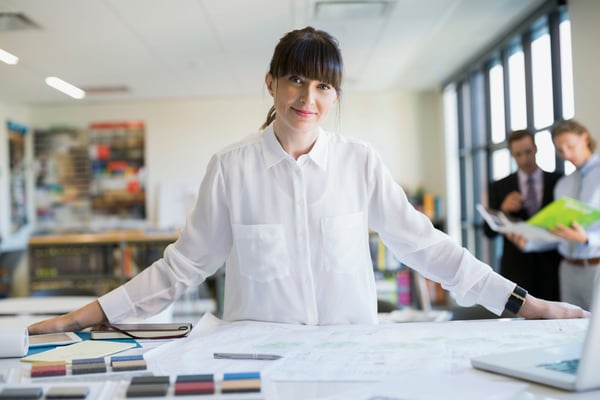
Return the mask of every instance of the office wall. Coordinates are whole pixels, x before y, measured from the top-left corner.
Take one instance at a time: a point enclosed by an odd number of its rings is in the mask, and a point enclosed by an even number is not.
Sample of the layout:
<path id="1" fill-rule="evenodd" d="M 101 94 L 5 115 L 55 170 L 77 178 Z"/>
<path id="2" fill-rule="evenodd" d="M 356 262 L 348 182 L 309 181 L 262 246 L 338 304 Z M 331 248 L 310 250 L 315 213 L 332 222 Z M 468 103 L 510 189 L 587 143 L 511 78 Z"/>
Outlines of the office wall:
<path id="1" fill-rule="evenodd" d="M 600 97 L 600 76 L 598 72 L 600 65 L 600 53 L 598 49 L 598 39 L 600 35 L 600 27 L 598 23 L 600 15 L 600 1 L 594 0 L 569 0 L 568 5 L 571 22 L 575 107 L 575 118 L 587 126 L 593 136 L 600 142 L 600 114 L 598 110 L 598 104 Z"/>
<path id="2" fill-rule="evenodd" d="M 272 102 L 268 94 L 254 97 L 220 98 L 189 100 L 75 105 L 37 105 L 30 108 L 33 127 L 46 127 L 58 124 L 86 127 L 92 121 L 144 120 L 146 124 L 146 159 L 148 178 L 148 204 L 149 218 L 152 222 L 156 221 L 158 187 L 161 182 L 170 181 L 199 184 L 209 159 L 214 152 L 256 130 L 261 125 Z M 443 195 L 438 189 L 443 187 L 443 157 L 430 157 L 431 145 L 427 145 L 427 156 L 423 156 L 424 141 L 439 144 L 437 153 L 443 154 L 442 147 L 441 110 L 436 104 L 439 95 L 435 93 L 384 92 L 367 94 L 344 95 L 339 110 L 332 110 L 326 125 L 327 129 L 335 129 L 346 135 L 367 140 L 375 146 L 390 169 L 392 174 L 409 192 L 422 185 L 429 190 L 430 183 L 425 179 L 432 179 L 431 190 Z"/>

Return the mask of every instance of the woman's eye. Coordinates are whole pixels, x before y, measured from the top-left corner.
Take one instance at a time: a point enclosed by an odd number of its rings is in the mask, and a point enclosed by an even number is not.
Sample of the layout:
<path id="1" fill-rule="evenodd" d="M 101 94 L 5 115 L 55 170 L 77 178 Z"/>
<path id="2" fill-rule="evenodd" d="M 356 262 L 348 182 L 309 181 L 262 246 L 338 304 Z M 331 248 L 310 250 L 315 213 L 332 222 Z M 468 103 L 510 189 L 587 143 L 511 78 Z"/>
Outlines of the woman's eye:
<path id="1" fill-rule="evenodd" d="M 290 76 L 289 80 L 293 82 L 294 83 L 298 84 L 302 83 L 302 81 L 300 77 L 296 76 Z"/>
<path id="2" fill-rule="evenodd" d="M 323 83 L 322 83 L 319 85 L 320 89 L 327 90 L 331 89 L 331 86 L 327 84 Z"/>

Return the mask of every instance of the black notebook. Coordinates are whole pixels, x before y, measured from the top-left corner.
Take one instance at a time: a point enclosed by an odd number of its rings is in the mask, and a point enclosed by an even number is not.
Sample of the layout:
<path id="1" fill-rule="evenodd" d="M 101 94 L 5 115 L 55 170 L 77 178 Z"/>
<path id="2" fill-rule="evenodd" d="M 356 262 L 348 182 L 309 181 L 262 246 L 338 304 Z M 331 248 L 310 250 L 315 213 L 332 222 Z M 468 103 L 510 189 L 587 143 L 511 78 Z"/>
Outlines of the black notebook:
<path id="1" fill-rule="evenodd" d="M 192 328 L 192 323 L 137 323 L 133 324 L 122 324 L 102 325 L 95 327 L 91 330 L 91 339 L 126 339 L 130 338 L 139 339 L 160 339 L 177 338 L 187 336 Z"/>

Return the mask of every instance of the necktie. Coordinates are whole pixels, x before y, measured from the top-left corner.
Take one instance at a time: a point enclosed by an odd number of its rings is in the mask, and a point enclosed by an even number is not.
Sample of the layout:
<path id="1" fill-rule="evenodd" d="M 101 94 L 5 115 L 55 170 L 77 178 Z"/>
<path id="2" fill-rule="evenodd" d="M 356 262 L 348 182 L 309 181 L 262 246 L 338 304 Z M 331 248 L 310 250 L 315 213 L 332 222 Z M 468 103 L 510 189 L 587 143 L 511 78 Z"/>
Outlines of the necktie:
<path id="1" fill-rule="evenodd" d="M 538 209 L 538 204 L 533 175 L 529 175 L 527 179 L 527 189 L 526 196 L 524 201 L 524 205 L 530 216 L 534 214 Z"/>

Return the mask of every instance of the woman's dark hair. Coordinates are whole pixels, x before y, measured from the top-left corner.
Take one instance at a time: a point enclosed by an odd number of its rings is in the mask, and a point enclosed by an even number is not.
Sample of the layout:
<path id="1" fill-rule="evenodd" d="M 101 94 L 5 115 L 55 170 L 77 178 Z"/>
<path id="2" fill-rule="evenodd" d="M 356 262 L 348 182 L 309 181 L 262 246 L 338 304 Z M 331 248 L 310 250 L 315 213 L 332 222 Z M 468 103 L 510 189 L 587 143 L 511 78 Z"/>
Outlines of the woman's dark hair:
<path id="1" fill-rule="evenodd" d="M 336 39 L 328 33 L 309 26 L 302 29 L 291 31 L 282 37 L 276 47 L 270 64 L 269 73 L 275 78 L 294 74 L 329 84 L 340 94 L 341 90 L 343 63 L 341 53 Z M 275 118 L 275 105 L 268 111 L 267 118 L 261 129 L 266 128 Z"/>
<path id="2" fill-rule="evenodd" d="M 596 143 L 594 139 L 591 135 L 588 130 L 584 125 L 573 119 L 557 121 L 551 129 L 551 135 L 553 140 L 558 136 L 564 133 L 573 133 L 581 136 L 587 133 L 589 140 L 588 146 L 592 153 L 594 152 L 596 147 Z"/>

